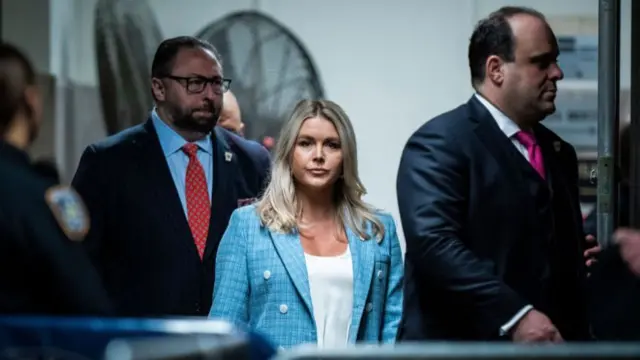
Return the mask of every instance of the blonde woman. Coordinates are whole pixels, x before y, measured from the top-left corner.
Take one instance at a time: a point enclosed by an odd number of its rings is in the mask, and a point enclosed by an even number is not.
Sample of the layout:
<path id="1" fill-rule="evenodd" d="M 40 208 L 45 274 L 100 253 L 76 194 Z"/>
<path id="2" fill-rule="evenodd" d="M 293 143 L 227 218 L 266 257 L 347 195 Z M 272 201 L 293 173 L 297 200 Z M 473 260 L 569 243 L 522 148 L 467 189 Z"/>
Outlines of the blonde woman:
<path id="1" fill-rule="evenodd" d="M 355 135 L 349 119 L 341 107 L 330 101 L 305 100 L 297 104 L 289 120 L 285 123 L 276 147 L 271 179 L 262 198 L 255 204 L 237 209 L 232 216 L 217 253 L 213 302 L 209 317 L 226 320 L 264 334 L 276 345 L 285 348 L 307 343 L 314 343 L 323 348 L 343 347 L 356 342 L 387 343 L 394 341 L 401 316 L 403 271 L 401 250 L 392 216 L 376 211 L 362 200 L 365 190 L 358 176 Z"/>

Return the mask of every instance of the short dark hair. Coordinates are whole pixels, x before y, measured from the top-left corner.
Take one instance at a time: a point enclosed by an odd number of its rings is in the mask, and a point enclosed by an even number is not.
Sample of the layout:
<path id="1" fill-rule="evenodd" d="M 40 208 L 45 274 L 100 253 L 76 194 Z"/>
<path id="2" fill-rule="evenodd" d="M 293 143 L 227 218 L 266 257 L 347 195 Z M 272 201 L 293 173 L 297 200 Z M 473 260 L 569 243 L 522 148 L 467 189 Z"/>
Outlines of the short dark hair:
<path id="1" fill-rule="evenodd" d="M 4 42 L 0 42 L 0 135 L 4 135 L 17 113 L 22 110 L 28 110 L 25 94 L 26 87 L 36 85 L 36 74 L 33 66 L 25 54 L 14 45 Z"/>
<path id="2" fill-rule="evenodd" d="M 487 59 L 495 54 L 507 62 L 513 62 L 515 59 L 515 46 L 516 40 L 513 35 L 511 27 L 508 21 L 511 17 L 522 14 L 536 17 L 542 20 L 546 21 L 543 14 L 531 8 L 525 7 L 509 6 L 505 6 L 492 13 L 487 17 L 479 21 L 474 30 L 470 39 L 468 50 L 468 57 L 472 83 L 474 88 L 484 80 L 485 76 L 485 68 Z"/>
<path id="3" fill-rule="evenodd" d="M 222 66 L 221 58 L 215 47 L 207 41 L 191 36 L 180 36 L 177 37 L 166 39 L 158 46 L 152 63 L 151 74 L 152 77 L 161 77 L 169 75 L 174 65 L 175 58 L 180 50 L 185 48 L 189 49 L 200 48 L 211 51 L 220 65 Z"/>

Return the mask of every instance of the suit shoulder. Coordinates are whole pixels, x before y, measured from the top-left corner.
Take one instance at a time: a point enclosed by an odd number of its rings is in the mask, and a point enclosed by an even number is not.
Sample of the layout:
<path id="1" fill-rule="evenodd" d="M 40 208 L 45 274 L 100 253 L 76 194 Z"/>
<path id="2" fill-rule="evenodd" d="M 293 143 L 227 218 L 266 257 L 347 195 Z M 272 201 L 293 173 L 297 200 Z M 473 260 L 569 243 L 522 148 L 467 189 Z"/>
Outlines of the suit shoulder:
<path id="1" fill-rule="evenodd" d="M 468 106 L 466 103 L 453 109 L 436 116 L 423 124 L 414 132 L 410 138 L 410 142 L 413 139 L 435 134 L 446 137 L 460 135 L 462 129 L 468 126 L 470 116 Z"/>
<path id="2" fill-rule="evenodd" d="M 239 150 L 243 152 L 252 157 L 258 158 L 259 159 L 268 158 L 269 154 L 266 148 L 257 142 L 252 140 L 246 139 L 225 129 L 220 129 L 224 135 L 226 141 L 230 143 L 231 146 L 235 146 Z"/>
<path id="3" fill-rule="evenodd" d="M 133 142 L 136 138 L 142 134 L 146 133 L 146 131 L 143 124 L 139 124 L 121 131 L 95 143 L 91 145 L 96 151 L 108 151 L 114 149 L 119 148 L 125 144 Z"/>
<path id="4" fill-rule="evenodd" d="M 228 145 L 238 156 L 241 159 L 240 164 L 241 169 L 249 176 L 253 176 L 257 175 L 262 178 L 268 174 L 271 164 L 271 160 L 269 152 L 260 144 L 255 141 L 246 139 L 222 128 L 218 128 L 218 134 L 222 135 L 223 139 Z"/>
<path id="5" fill-rule="evenodd" d="M 571 154 L 576 154 L 575 147 L 571 144 L 563 139 L 552 130 L 545 126 L 540 123 L 540 131 L 544 133 L 545 137 L 551 141 L 556 149 L 560 149 L 558 151 L 562 150 L 567 152 Z"/>

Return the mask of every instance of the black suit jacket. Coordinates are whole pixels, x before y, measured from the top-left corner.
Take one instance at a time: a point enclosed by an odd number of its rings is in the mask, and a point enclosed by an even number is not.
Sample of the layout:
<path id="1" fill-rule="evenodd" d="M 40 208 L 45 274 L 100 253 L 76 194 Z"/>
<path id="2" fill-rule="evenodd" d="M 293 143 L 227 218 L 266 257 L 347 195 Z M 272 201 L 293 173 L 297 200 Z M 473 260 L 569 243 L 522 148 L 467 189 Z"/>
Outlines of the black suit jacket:
<path id="1" fill-rule="evenodd" d="M 210 226 L 203 261 L 199 258 L 191 232 L 153 124 L 150 118 L 146 123 L 131 128 L 86 148 L 72 183 L 85 200 L 91 214 L 92 227 L 86 241 L 90 253 L 121 316 L 206 315 L 210 309 L 213 289 L 216 251 L 231 214 L 239 205 L 239 200 L 257 197 L 265 185 L 270 167 L 269 153 L 259 144 L 242 138 L 217 126 L 212 133 L 214 164 L 214 177 Z M 226 153 L 233 154 L 229 162 Z"/>
<path id="2" fill-rule="evenodd" d="M 407 245 L 406 261 L 405 312 L 399 335 L 400 340 L 429 339 L 489 340 L 500 338 L 500 328 L 526 305 L 530 304 L 548 314 L 566 339 L 582 337 L 587 330 L 582 292 L 585 273 L 581 255 L 583 243 L 582 226 L 578 198 L 576 153 L 573 148 L 542 125 L 537 125 L 534 130 L 543 153 L 548 181 L 543 180 L 499 128 L 491 115 L 476 98 L 472 97 L 469 102 L 426 123 L 412 135 L 405 147 L 398 172 L 397 187 L 400 214 Z"/>

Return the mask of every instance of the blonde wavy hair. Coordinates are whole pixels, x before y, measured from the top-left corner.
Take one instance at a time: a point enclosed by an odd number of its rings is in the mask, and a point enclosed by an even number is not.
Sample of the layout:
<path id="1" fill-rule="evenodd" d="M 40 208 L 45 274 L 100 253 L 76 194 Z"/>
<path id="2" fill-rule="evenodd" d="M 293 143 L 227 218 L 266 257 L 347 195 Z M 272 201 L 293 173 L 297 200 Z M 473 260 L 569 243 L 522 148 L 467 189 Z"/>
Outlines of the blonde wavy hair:
<path id="1" fill-rule="evenodd" d="M 305 120 L 316 117 L 320 117 L 329 121 L 335 126 L 340 139 L 342 154 L 342 175 L 334 185 L 334 202 L 336 209 L 336 214 L 339 225 L 349 228 L 363 240 L 367 240 L 374 236 L 379 243 L 384 236 L 384 227 L 376 215 L 376 210 L 361 199 L 367 193 L 358 175 L 356 137 L 351 123 L 348 117 L 341 107 L 332 101 L 324 100 L 302 100 L 295 107 L 290 117 L 283 126 L 275 148 L 274 161 L 270 180 L 261 199 L 257 203 L 257 210 L 263 226 L 268 227 L 271 231 L 289 233 L 299 230 L 298 221 L 301 209 L 296 197 L 296 187 L 292 172 L 291 166 L 293 159 L 293 152 L 299 132 Z M 371 227 L 369 232 L 369 223 Z"/>

